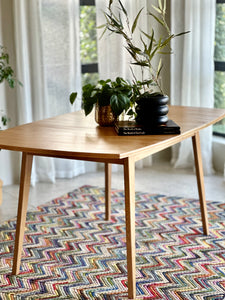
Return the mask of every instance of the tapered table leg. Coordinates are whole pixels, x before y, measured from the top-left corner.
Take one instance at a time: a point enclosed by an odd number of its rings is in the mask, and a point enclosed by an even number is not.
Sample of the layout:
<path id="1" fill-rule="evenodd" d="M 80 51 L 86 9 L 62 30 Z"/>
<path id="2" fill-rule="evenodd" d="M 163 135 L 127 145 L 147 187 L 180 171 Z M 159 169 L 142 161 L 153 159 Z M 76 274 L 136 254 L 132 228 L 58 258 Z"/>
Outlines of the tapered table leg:
<path id="1" fill-rule="evenodd" d="M 128 282 L 128 299 L 136 299 L 136 265 L 135 256 L 136 252 L 135 245 L 135 161 L 131 158 L 126 158 L 124 164 L 124 173 L 125 195 L 125 206 L 126 228 L 126 233 L 127 255 L 127 260 Z"/>
<path id="2" fill-rule="evenodd" d="M 105 163 L 105 218 L 106 220 L 110 220 L 111 218 L 111 179 L 112 165 L 109 163 Z"/>
<path id="3" fill-rule="evenodd" d="M 22 160 L 21 172 L 20 183 L 19 200 L 17 218 L 16 234 L 15 241 L 14 255 L 13 262 L 12 274 L 15 275 L 19 273 L 21 259 L 21 255 L 23 243 L 25 226 L 27 209 L 29 193 L 30 185 L 30 179 L 31 175 L 32 163 L 33 156 L 29 154 L 25 153 L 23 153 Z"/>
<path id="4" fill-rule="evenodd" d="M 206 236 L 207 235 L 209 234 L 208 221 L 207 213 L 207 209 L 205 197 L 204 178 L 203 171 L 202 158 L 201 154 L 200 139 L 199 132 L 197 132 L 192 138 L 194 156 L 195 160 L 196 173 L 197 179 L 199 197 L 202 220 L 203 232 Z"/>

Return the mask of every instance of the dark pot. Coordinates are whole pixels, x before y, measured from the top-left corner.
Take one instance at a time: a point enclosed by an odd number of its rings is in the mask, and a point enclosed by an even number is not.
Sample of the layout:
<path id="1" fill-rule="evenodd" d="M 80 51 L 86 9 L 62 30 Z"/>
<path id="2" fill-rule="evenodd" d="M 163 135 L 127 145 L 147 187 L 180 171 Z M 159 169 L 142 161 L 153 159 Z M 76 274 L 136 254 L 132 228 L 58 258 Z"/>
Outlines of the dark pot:
<path id="1" fill-rule="evenodd" d="M 150 127 L 157 126 L 165 124 L 168 120 L 168 116 L 167 116 L 169 109 L 167 104 L 169 100 L 169 99 L 167 95 L 156 94 L 144 93 L 137 101 L 136 112 L 137 116 L 136 117 L 136 122 L 146 127 Z"/>

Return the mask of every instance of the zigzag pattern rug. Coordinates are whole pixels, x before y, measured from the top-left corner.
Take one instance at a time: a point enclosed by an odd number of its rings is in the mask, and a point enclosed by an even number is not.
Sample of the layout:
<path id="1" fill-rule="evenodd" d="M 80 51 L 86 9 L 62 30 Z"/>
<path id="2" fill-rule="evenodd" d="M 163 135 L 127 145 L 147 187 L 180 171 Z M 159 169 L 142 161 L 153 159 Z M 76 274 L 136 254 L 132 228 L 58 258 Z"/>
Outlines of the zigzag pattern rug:
<path id="1" fill-rule="evenodd" d="M 15 233 L 16 220 L 11 220 L 0 225 L 0 299 L 75 299 L 79 300 L 92 299 L 98 300 L 107 299 L 118 300 L 127 299 L 126 239 L 125 233 L 124 196 L 123 190 L 112 190 L 112 221 L 104 221 L 104 189 L 88 186 L 84 186 L 50 202 L 40 207 L 35 211 L 29 212 L 27 216 L 27 224 L 22 257 L 21 272 L 19 276 L 12 276 L 11 273 Z M 203 236 L 198 200 L 178 197 L 168 197 L 161 195 L 150 195 L 139 191 L 136 195 L 136 257 L 137 299 L 197 299 L 214 300 L 225 299 L 225 204 L 207 202 L 210 226 L 210 236 Z"/>

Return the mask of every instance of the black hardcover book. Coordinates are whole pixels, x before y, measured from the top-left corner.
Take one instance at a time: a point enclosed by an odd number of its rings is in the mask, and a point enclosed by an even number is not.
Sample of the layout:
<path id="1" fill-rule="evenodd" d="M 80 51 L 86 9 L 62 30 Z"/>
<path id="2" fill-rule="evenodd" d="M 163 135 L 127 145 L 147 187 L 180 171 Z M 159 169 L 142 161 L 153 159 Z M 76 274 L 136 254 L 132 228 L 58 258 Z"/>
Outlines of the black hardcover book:
<path id="1" fill-rule="evenodd" d="M 115 129 L 118 135 L 142 135 L 171 134 L 180 134 L 180 126 L 177 124 L 172 120 L 168 120 L 166 124 L 153 127 L 145 127 L 141 125 L 136 123 L 135 121 L 117 121 L 115 124 Z"/>

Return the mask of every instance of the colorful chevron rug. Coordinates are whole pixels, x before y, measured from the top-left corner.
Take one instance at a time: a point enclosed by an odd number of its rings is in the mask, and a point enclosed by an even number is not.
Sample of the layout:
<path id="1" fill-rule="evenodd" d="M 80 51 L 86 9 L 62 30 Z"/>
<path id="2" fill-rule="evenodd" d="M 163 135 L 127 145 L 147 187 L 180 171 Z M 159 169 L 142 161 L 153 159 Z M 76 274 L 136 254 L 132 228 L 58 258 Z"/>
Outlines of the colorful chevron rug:
<path id="1" fill-rule="evenodd" d="M 120 300 L 127 298 L 126 239 L 125 235 L 124 194 L 121 190 L 112 190 L 112 221 L 104 221 L 104 189 L 88 186 L 84 186 L 50 202 L 40 207 L 35 211 L 29 212 L 27 216 L 27 224 L 20 275 L 12 277 L 11 272 L 15 232 L 16 220 L 11 220 L 0 225 L 0 299 L 75 299 L 79 300 L 92 299 L 98 300 L 107 299 Z M 208 299 L 225 299 L 225 204 L 207 202 L 210 227 L 210 236 L 202 236 L 201 220 L 198 200 L 178 197 L 169 197 L 138 192 L 136 196 L 136 257 L 137 299 Z"/>

